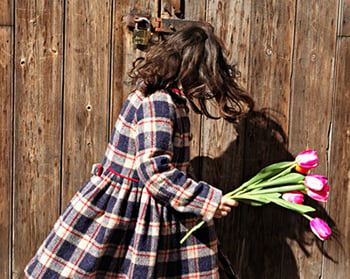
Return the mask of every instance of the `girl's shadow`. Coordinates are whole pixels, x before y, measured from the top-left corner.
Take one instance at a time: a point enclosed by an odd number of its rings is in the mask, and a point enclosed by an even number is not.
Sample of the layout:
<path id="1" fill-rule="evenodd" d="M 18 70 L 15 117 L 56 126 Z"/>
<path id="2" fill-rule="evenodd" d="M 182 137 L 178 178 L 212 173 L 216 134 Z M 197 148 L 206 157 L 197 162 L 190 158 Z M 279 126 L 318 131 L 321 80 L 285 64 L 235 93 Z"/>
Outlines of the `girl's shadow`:
<path id="1" fill-rule="evenodd" d="M 302 253 L 309 257 L 308 249 L 315 240 L 320 251 L 329 257 L 322 248 L 322 243 L 310 231 L 309 222 L 303 217 L 298 214 L 273 205 L 267 205 L 260 207 L 253 207 L 241 203 L 238 207 L 233 209 L 231 213 L 217 222 L 218 239 L 221 243 L 221 247 L 236 270 L 240 278 L 249 279 L 275 278 L 292 279 L 300 278 L 296 259 L 293 253 Z M 287 138 L 281 126 L 269 115 L 263 111 L 253 111 L 235 128 L 240 136 L 233 140 L 225 152 L 219 158 L 212 158 L 201 156 L 195 158 L 191 161 L 194 173 L 198 179 L 203 180 L 222 189 L 224 193 L 231 191 L 235 186 L 239 185 L 257 173 L 260 169 L 274 162 L 295 160 L 287 149 Z M 334 223 L 319 204 L 306 197 L 305 203 L 317 208 L 317 215 L 327 220 L 336 236 Z M 225 278 L 224 273 L 220 278 Z"/>

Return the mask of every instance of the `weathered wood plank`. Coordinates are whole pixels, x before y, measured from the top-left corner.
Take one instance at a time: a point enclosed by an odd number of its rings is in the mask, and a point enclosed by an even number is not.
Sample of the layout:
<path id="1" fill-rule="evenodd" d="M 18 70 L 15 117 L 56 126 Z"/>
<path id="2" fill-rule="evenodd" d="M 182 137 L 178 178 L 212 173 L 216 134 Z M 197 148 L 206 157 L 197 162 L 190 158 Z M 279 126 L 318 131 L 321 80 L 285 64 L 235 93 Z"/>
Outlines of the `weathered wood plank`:
<path id="1" fill-rule="evenodd" d="M 287 149 L 287 135 L 289 115 L 290 95 L 290 79 L 292 68 L 293 42 L 295 10 L 295 1 L 281 1 L 268 0 L 264 1 L 253 1 L 251 9 L 249 63 L 248 89 L 256 101 L 255 111 L 248 116 L 244 124 L 245 135 L 243 168 L 244 172 L 244 180 L 248 179 L 263 167 L 271 163 L 290 159 L 290 155 Z M 241 237 L 240 271 L 242 277 L 253 278 L 279 278 L 281 269 L 286 273 L 281 278 L 295 278 L 298 271 L 285 239 L 291 232 L 285 229 L 285 212 L 278 207 L 270 206 L 260 208 L 244 207 L 240 210 L 242 223 L 238 232 Z"/>
<path id="2" fill-rule="evenodd" d="M 340 6 L 339 25 L 339 35 L 342 36 L 350 36 L 350 0 L 340 0 L 341 6 Z"/>
<path id="3" fill-rule="evenodd" d="M 235 58 L 242 75 L 241 82 L 253 95 L 258 109 L 267 108 L 278 112 L 277 117 L 273 119 L 261 112 L 253 112 L 239 127 L 238 139 L 234 127 L 225 123 L 207 121 L 204 125 L 206 142 L 202 143 L 203 149 L 210 152 L 213 157 L 217 157 L 213 165 L 203 171 L 209 175 L 220 179 L 216 183 L 223 187 L 225 192 L 231 190 L 233 186 L 241 183 L 243 172 L 246 179 L 254 174 L 262 167 L 269 163 L 287 158 L 285 131 L 288 123 L 289 92 L 290 88 L 289 81 L 291 71 L 294 22 L 294 2 L 283 3 L 276 1 L 244 1 L 232 2 L 214 1 L 208 8 L 210 21 L 215 25 L 216 31 L 229 47 L 232 54 L 231 61 Z M 243 278 L 268 278 L 280 270 L 280 257 L 273 253 L 265 253 L 267 249 L 277 248 L 280 252 L 287 246 L 281 236 L 276 232 L 273 242 L 265 236 L 270 236 L 276 214 L 266 209 L 261 211 L 241 205 L 220 223 L 218 229 L 219 236 L 225 244 L 224 249 Z M 220 134 L 218 139 L 210 137 Z M 260 228 L 255 230 L 252 226 L 256 226 Z M 213 142 L 219 143 L 213 147 Z"/>
<path id="4" fill-rule="evenodd" d="M 334 237 L 329 240 L 325 243 L 325 251 L 331 258 L 325 257 L 324 272 L 323 278 L 327 279 L 348 277 L 350 273 L 350 171 L 350 165 L 349 161 L 350 155 L 350 117 L 349 119 L 350 95 L 350 38 L 339 38 L 336 71 L 336 81 L 332 121 L 332 137 L 329 162 L 330 168 L 330 183 L 331 187 L 327 210 L 334 222 L 328 221 L 330 223 L 335 223 L 333 230 Z"/>
<path id="5" fill-rule="evenodd" d="M 350 0 L 313 1 L 242 0 L 234 1 L 203 0 L 199 1 L 182 1 L 185 5 L 185 19 L 209 21 L 228 47 L 230 62 L 237 63 L 242 75 L 239 82 L 255 96 L 257 109 L 268 108 L 269 114 L 254 112 L 236 128 L 222 121 L 213 121 L 191 115 L 193 137 L 192 150 L 195 165 L 199 166 L 202 178 L 227 191 L 268 163 L 294 155 L 306 148 L 314 148 L 319 152 L 321 166 L 316 172 L 329 174 L 331 189 L 327 210 L 339 231 L 323 245 L 317 241 L 302 218 L 271 208 L 254 208 L 242 205 L 218 223 L 218 234 L 226 252 L 242 278 L 346 278 L 349 273 L 350 240 L 349 211 L 349 131 L 350 42 L 346 37 L 350 35 Z M 40 1 L 16 1 L 15 20 L 15 65 L 12 66 L 11 27 L 0 27 L 0 132 L 0 191 L 5 198 L 0 201 L 0 273 L 9 278 L 10 237 L 11 177 L 13 177 L 13 271 L 13 278 L 23 278 L 23 268 L 46 235 L 59 213 L 84 180 L 88 178 L 91 165 L 102 158 L 109 134 L 122 105 L 132 86 L 127 74 L 133 60 L 144 52 L 133 48 L 132 33 L 125 25 L 125 15 L 132 11 L 157 16 L 159 0 L 113 1 L 67 1 L 66 34 L 63 34 L 63 1 Z M 11 11 L 15 1 L 3 0 L 0 4 L 0 25 L 12 25 Z M 15 67 L 15 89 L 11 88 L 11 67 Z M 12 124 L 14 128 L 14 159 L 11 152 Z M 339 40 L 337 53 L 335 47 L 337 21 Z M 332 259 L 321 255 L 322 248 Z M 62 132 L 64 140 L 63 155 L 61 148 Z M 63 48 L 63 36 L 66 36 L 66 49 Z M 289 134 L 288 151 L 286 141 L 287 130 Z M 61 158 L 63 163 L 62 179 L 60 166 Z M 62 111 L 62 90 L 65 103 Z M 60 185 L 63 198 L 60 206 Z M 180 1 L 167 0 L 171 5 Z"/>
<path id="6" fill-rule="evenodd" d="M 215 186 L 220 187 L 226 192 L 232 189 L 233 185 L 237 185 L 240 181 L 241 177 L 241 172 L 237 169 L 233 174 L 232 170 L 238 166 L 234 163 L 238 150 L 237 131 L 233 125 L 222 120 L 211 120 L 203 116 L 201 146 L 201 156 L 204 157 L 202 173 L 203 178 L 214 184 Z M 249 29 L 248 25 L 250 14 L 250 4 L 244 1 L 208 1 L 206 20 L 212 25 L 217 36 L 222 40 L 228 61 L 233 64 L 237 64 L 243 76 L 241 80 L 242 86 L 245 86 L 247 71 L 247 62 L 249 39 Z M 215 108 L 211 107 L 213 114 L 215 114 Z M 217 162 L 212 165 L 213 161 Z M 226 159 L 222 158 L 224 155 Z"/>
<path id="7" fill-rule="evenodd" d="M 291 79 L 292 89 L 292 99 L 290 112 L 289 129 L 289 149 L 294 155 L 303 150 L 311 148 L 317 150 L 320 160 L 320 167 L 315 171 L 319 173 L 327 174 L 327 161 L 328 151 L 331 143 L 328 136 L 331 120 L 332 94 L 333 90 L 336 33 L 337 23 L 338 1 L 334 0 L 332 1 L 309 1 L 297 2 L 297 10 L 293 67 L 293 74 Z M 307 232 L 304 237 L 304 243 L 311 243 L 305 248 L 309 256 L 300 251 L 299 245 L 294 245 L 294 253 L 300 273 L 300 278 L 317 278 L 321 277 L 322 271 L 322 254 L 317 246 L 316 239 L 311 232 Z M 334 175 L 330 173 L 331 177 Z"/>
<path id="8" fill-rule="evenodd" d="M 201 133 L 201 116 L 197 114 L 190 110 L 191 135 L 192 138 L 191 143 L 191 147 L 190 151 L 192 162 L 193 171 L 196 176 L 199 176 L 199 172 L 198 167 L 202 164 L 201 160 L 198 160 L 198 156 L 200 155 Z M 187 20 L 200 21 L 204 21 L 206 12 L 206 0 L 201 0 L 199 1 L 184 1 L 184 6 L 182 7 L 184 10 L 184 19 Z"/>
<path id="9" fill-rule="evenodd" d="M 185 1 L 177 0 L 163 0 L 158 2 L 160 2 L 160 10 L 159 15 L 162 17 L 166 18 L 171 17 L 176 18 L 179 16 L 183 17 L 185 12 Z M 196 3 L 197 5 L 200 3 Z M 183 2 L 182 4 L 180 3 Z M 182 5 L 183 3 L 183 7 Z"/>
<path id="10" fill-rule="evenodd" d="M 284 131 L 287 132 L 288 128 L 288 111 L 290 100 L 290 79 L 292 68 L 293 36 L 294 29 L 295 1 L 284 2 L 272 0 L 267 0 L 263 1 L 254 1 L 251 22 L 252 27 L 250 45 L 251 49 L 249 61 L 250 65 L 249 73 L 249 81 L 250 85 L 249 90 L 253 95 L 257 105 L 256 110 L 266 109 L 275 116 Z"/>
<path id="11" fill-rule="evenodd" d="M 242 180 L 243 168 L 243 156 L 244 132 L 242 123 L 235 127 L 234 125 L 222 120 L 211 120 L 204 118 L 202 129 L 201 149 L 202 163 L 202 178 L 218 188 L 222 189 L 223 193 L 227 193 L 240 184 Z M 223 41 L 227 57 L 229 63 L 236 64 L 238 69 L 242 73 L 239 82 L 243 88 L 247 88 L 249 45 L 250 20 L 251 4 L 249 1 L 209 1 L 207 8 L 207 21 L 213 25 L 216 35 Z M 232 213 L 228 216 L 217 222 L 217 230 L 219 241 L 223 243 L 222 248 L 234 266 L 235 269 L 239 271 L 239 275 L 245 277 L 241 273 L 239 265 L 239 258 L 241 247 L 238 239 L 241 210 L 235 208 Z"/>
<path id="12" fill-rule="evenodd" d="M 307 148 L 313 148 L 318 151 L 322 166 L 325 166 L 326 160 L 326 150 L 329 143 L 327 138 L 330 120 L 332 92 L 334 77 L 334 65 L 337 15 L 337 0 L 322 2 L 322 6 L 318 1 L 309 1 L 298 5 L 297 13 L 294 64 L 293 74 L 291 82 L 293 86 L 290 126 L 290 147 L 294 154 Z M 319 121 L 319 112 L 322 112 L 322 121 L 323 125 L 318 125 Z"/>
<path id="13" fill-rule="evenodd" d="M 13 2 L 15 1 L 7 0 L 1 0 L 0 3 L 0 26 L 3 25 L 13 25 L 12 10 Z"/>
<path id="14" fill-rule="evenodd" d="M 173 16 L 175 11 L 174 12 L 174 7 L 172 2 L 174 1 L 170 0 L 164 0 L 159 4 L 161 4 L 160 11 L 160 16 L 165 17 L 171 17 Z"/>
<path id="15" fill-rule="evenodd" d="M 208 7 L 207 19 L 214 27 L 216 34 L 224 43 L 227 51 L 228 61 L 232 64 L 236 64 L 241 74 L 241 78 L 239 81 L 243 88 L 247 89 L 247 85 L 249 54 L 250 24 L 251 18 L 250 20 L 251 5 L 250 1 L 238 0 L 240 1 L 211 1 Z"/>
<path id="16" fill-rule="evenodd" d="M 111 130 L 126 99 L 133 87 L 132 82 L 128 74 L 131 69 L 133 60 L 134 61 L 137 57 L 145 55 L 143 51 L 136 48 L 132 41 L 133 33 L 126 25 L 126 17 L 129 13 L 145 15 L 156 17 L 158 16 L 158 1 L 154 0 L 139 0 L 131 2 L 123 1 L 114 1 L 114 8 L 112 34 L 112 60 L 111 91 L 111 109 L 110 118 Z"/>
<path id="17" fill-rule="evenodd" d="M 65 44 L 64 103 L 63 152 L 62 191 L 62 206 L 64 207 L 79 188 L 82 183 L 86 181 L 90 174 L 92 164 L 100 162 L 103 156 L 108 137 L 109 97 L 109 69 L 111 14 L 112 1 L 66 1 Z"/>
<path id="18" fill-rule="evenodd" d="M 0 274 L 3 274 L 3 278 L 8 278 L 10 273 L 9 268 L 10 252 L 11 238 L 10 234 L 11 230 L 11 210 L 12 206 L 11 202 L 12 184 L 12 150 L 13 146 L 12 137 L 12 121 L 13 89 L 12 85 L 13 79 L 13 67 L 12 63 L 13 59 L 12 43 L 13 29 L 10 27 L 0 27 L 0 111 L 0 165 L 0 191 L 1 195 L 0 204 L 0 237 L 1 241 L 0 252 Z"/>
<path id="19" fill-rule="evenodd" d="M 184 7 L 185 19 L 189 20 L 206 21 L 206 15 L 207 11 L 206 9 L 207 1 L 205 0 L 196 0 L 198 1 L 185 0 L 184 3 Z"/>
<path id="20" fill-rule="evenodd" d="M 0 164 L 0 192 L 4 197 L 0 202 L 0 239 L 2 239 L 2 244 L 0 250 L 0 273 L 5 278 L 9 278 L 11 272 L 10 268 L 11 248 L 11 213 L 12 205 L 11 201 L 12 187 L 12 156 L 13 140 L 12 136 L 13 122 L 13 55 L 13 15 L 12 11 L 13 5 L 11 0 L 2 0 L 0 3 L 0 89 Z"/>
<path id="21" fill-rule="evenodd" d="M 61 74 L 63 57 L 62 38 L 62 12 L 63 1 L 48 2 L 44 1 L 16 1 L 15 18 L 15 80 L 14 103 L 15 107 L 14 120 L 14 177 L 13 246 L 13 278 L 23 278 L 23 270 L 25 265 L 47 235 L 59 213 L 61 141 L 61 102 L 62 96 Z"/>

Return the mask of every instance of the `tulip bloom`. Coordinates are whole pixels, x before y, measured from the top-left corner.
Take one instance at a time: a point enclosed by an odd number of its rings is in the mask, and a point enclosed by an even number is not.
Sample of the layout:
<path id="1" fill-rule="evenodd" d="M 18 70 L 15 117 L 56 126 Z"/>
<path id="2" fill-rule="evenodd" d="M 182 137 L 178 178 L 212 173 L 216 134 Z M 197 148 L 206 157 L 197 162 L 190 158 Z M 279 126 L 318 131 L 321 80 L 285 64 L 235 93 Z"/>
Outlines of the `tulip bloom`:
<path id="1" fill-rule="evenodd" d="M 317 201 L 325 203 L 325 201 L 326 203 L 328 198 L 329 192 L 329 185 L 325 185 L 321 191 L 316 191 L 309 189 L 307 191 L 307 195 L 313 199 Z"/>
<path id="2" fill-rule="evenodd" d="M 297 171 L 302 173 L 306 173 L 312 168 L 314 168 L 318 166 L 318 157 L 316 151 L 312 150 L 307 150 L 302 152 L 297 155 L 295 160 L 297 164 L 297 166 L 295 167 Z"/>
<path id="3" fill-rule="evenodd" d="M 302 204 L 304 200 L 304 196 L 301 192 L 295 191 L 289 191 L 291 192 L 286 192 L 282 194 L 282 199 L 283 199 L 290 202 L 298 204 Z"/>
<path id="4" fill-rule="evenodd" d="M 312 231 L 319 239 L 324 240 L 328 239 L 331 235 L 331 230 L 327 224 L 321 219 L 316 217 L 310 221 L 310 226 Z"/>
<path id="5" fill-rule="evenodd" d="M 305 177 L 304 181 L 306 187 L 313 191 L 321 191 L 327 183 L 328 181 L 326 177 L 321 175 L 315 174 L 310 174 L 306 176 Z"/>

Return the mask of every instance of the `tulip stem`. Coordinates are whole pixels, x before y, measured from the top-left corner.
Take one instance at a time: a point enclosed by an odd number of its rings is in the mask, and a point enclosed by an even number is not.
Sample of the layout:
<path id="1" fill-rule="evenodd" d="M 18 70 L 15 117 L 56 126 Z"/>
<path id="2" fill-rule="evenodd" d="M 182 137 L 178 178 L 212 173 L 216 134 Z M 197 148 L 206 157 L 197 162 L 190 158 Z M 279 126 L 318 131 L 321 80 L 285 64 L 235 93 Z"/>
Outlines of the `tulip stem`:
<path id="1" fill-rule="evenodd" d="M 306 214 L 302 214 L 304 217 L 310 221 L 314 220 L 313 219 L 313 218 Z"/>
<path id="2" fill-rule="evenodd" d="M 180 240 L 180 244 L 183 244 L 193 232 L 200 228 L 201 226 L 205 224 L 205 222 L 203 219 L 202 221 L 196 224 L 192 229 L 188 231 L 184 237 Z"/>
<path id="3" fill-rule="evenodd" d="M 249 193 L 254 194 L 259 194 L 278 193 L 283 193 L 291 191 L 305 190 L 307 188 L 302 184 L 294 184 L 296 185 L 291 185 L 275 187 L 266 189 L 261 189 L 253 190 Z"/>
<path id="4" fill-rule="evenodd" d="M 281 176 L 286 175 L 284 174 L 288 173 L 297 165 L 296 162 L 293 162 L 292 165 L 276 175 L 267 180 L 267 181 L 271 181 L 276 179 L 280 177 Z"/>

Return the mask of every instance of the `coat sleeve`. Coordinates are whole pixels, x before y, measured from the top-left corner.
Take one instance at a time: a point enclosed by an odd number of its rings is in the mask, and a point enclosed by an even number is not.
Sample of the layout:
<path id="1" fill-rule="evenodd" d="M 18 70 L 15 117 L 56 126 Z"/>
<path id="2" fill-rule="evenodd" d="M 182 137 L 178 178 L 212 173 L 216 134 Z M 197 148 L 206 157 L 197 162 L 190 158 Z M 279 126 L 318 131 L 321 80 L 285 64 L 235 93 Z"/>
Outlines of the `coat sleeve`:
<path id="1" fill-rule="evenodd" d="M 207 221 L 213 218 L 215 212 L 221 199 L 222 194 L 220 190 L 202 181 L 198 183 L 187 177 L 185 173 L 174 167 L 172 163 L 173 153 L 173 131 L 175 120 L 175 107 L 171 97 L 167 94 L 163 93 L 155 93 L 145 98 L 136 113 L 136 131 L 137 169 L 138 175 L 148 191 L 156 201 L 171 207 L 180 212 L 192 213 L 198 216 L 201 216 L 203 220 Z"/>

